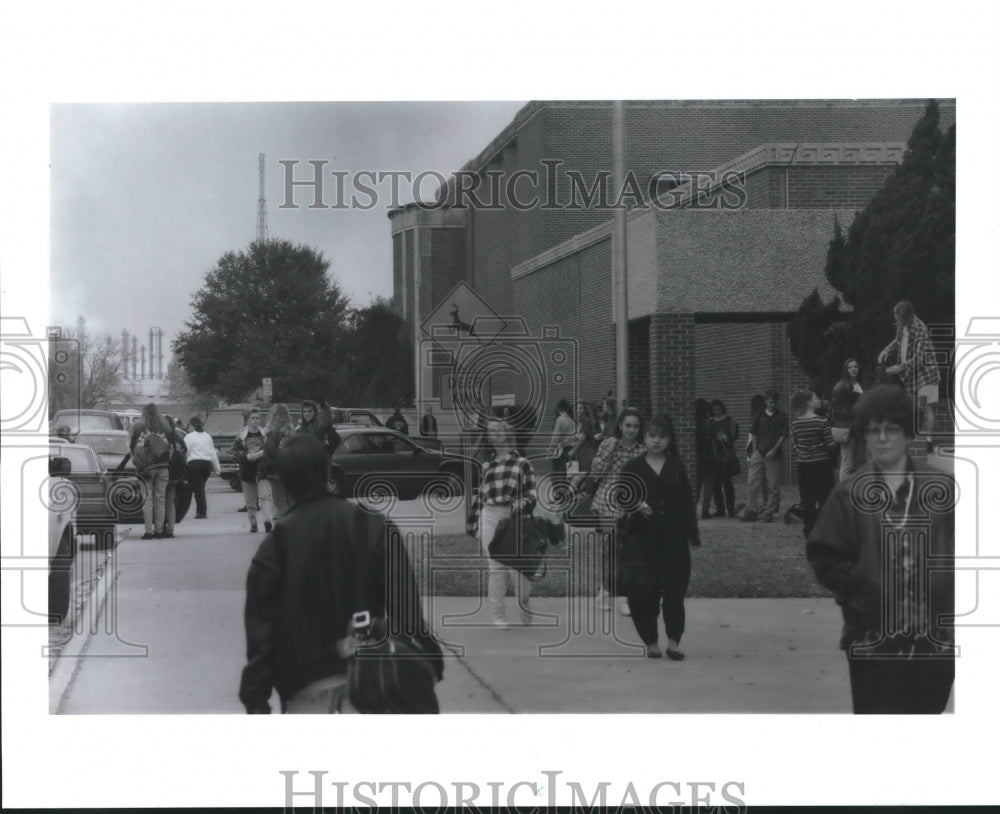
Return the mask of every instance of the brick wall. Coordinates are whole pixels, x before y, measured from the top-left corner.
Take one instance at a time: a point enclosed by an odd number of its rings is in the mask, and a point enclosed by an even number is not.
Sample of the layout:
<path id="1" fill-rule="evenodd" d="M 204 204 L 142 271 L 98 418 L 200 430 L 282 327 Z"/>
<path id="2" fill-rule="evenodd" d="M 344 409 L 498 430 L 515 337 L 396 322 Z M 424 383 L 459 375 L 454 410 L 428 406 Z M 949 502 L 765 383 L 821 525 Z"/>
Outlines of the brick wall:
<path id="1" fill-rule="evenodd" d="M 831 208 L 850 207 L 863 209 L 874 195 L 879 190 L 894 167 L 885 165 L 876 166 L 790 167 L 783 171 L 787 173 L 788 208 Z"/>
<path id="2" fill-rule="evenodd" d="M 696 328 L 693 314 L 656 314 L 651 317 L 649 334 L 650 350 L 650 387 L 652 414 L 667 413 L 673 418 L 678 449 L 690 478 L 694 478 L 696 470 L 695 443 L 695 368 Z"/>
<path id="3" fill-rule="evenodd" d="M 629 404 L 637 409 L 644 415 L 650 415 L 652 411 L 652 399 L 650 381 L 650 318 L 630 322 L 628 340 L 629 362 Z"/>
<path id="4" fill-rule="evenodd" d="M 429 240 L 431 245 L 431 267 L 433 271 L 431 278 L 431 301 L 428 305 L 427 314 L 438 306 L 444 297 L 457 285 L 465 279 L 466 271 L 466 234 L 464 229 L 454 228 L 446 228 L 432 229 L 428 228 L 423 231 L 424 239 Z"/>

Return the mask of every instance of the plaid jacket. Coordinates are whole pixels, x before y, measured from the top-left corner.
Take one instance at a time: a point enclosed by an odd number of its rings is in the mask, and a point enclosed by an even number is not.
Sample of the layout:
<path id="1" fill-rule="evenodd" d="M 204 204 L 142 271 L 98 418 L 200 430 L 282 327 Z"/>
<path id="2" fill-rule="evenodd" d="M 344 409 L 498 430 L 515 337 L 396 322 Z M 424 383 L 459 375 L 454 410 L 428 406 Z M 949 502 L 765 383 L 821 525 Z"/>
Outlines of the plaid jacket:
<path id="1" fill-rule="evenodd" d="M 914 316 L 909 327 L 909 340 L 907 346 L 907 358 L 898 360 L 905 368 L 900 374 L 907 392 L 914 394 L 924 385 L 935 384 L 941 381 L 929 332 L 925 323 Z M 893 341 L 885 350 L 886 353 L 899 355 L 902 344 L 902 329 L 900 326 Z"/>
<path id="2" fill-rule="evenodd" d="M 644 444 L 637 441 L 632 447 L 626 447 L 622 440 L 612 436 L 602 442 L 591 465 L 590 476 L 597 480 L 598 486 L 591 504 L 592 510 L 601 517 L 618 517 L 624 513 L 615 499 L 615 484 L 617 477 L 627 462 L 644 454 L 646 450 Z"/>
<path id="3" fill-rule="evenodd" d="M 474 496 L 468 520 L 469 527 L 477 522 L 482 505 L 506 506 L 510 505 L 515 509 L 530 512 L 534 507 L 536 500 L 536 492 L 533 469 L 529 460 L 512 451 L 502 458 L 495 458 L 483 463 L 479 487 Z"/>

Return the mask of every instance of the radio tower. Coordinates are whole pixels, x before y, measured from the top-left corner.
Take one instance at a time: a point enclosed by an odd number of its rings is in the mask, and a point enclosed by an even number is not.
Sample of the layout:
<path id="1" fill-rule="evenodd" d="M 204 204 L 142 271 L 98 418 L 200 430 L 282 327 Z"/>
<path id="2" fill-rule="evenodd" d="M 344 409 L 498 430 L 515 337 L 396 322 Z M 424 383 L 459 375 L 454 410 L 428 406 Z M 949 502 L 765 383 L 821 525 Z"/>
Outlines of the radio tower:
<path id="1" fill-rule="evenodd" d="M 265 194 L 265 154 L 261 153 L 259 156 L 259 192 L 257 222 L 257 242 L 265 242 L 268 240 L 268 225 L 267 208 Z"/>

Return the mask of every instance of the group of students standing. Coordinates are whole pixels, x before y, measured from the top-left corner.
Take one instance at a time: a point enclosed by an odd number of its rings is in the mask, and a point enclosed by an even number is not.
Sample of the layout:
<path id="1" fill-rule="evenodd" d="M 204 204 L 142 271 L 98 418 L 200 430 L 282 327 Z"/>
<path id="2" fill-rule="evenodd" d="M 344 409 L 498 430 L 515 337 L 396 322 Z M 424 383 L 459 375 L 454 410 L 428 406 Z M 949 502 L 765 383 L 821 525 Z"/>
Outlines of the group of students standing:
<path id="1" fill-rule="evenodd" d="M 136 472 L 144 484 L 143 505 L 144 533 L 141 539 L 173 538 L 175 526 L 185 515 L 193 497 L 196 505 L 195 519 L 207 518 L 205 487 L 208 476 L 222 472 L 212 437 L 205 432 L 200 417 L 192 417 L 186 429 L 181 422 L 161 413 L 154 403 L 144 406 L 141 418 L 131 426 L 129 453 L 136 462 Z M 156 447 L 166 450 L 160 455 L 147 455 L 146 450 Z"/>

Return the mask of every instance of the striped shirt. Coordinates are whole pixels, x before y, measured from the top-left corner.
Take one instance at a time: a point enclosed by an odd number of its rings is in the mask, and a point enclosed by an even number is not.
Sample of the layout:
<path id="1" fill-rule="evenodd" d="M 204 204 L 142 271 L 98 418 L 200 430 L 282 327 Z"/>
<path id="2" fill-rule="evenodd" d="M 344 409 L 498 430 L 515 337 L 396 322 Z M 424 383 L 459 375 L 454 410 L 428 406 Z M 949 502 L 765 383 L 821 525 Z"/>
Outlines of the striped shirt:
<path id="1" fill-rule="evenodd" d="M 536 499 L 536 493 L 533 468 L 529 460 L 512 451 L 502 458 L 495 458 L 483 463 L 479 487 L 474 496 L 468 520 L 470 524 L 477 522 L 482 505 L 505 506 L 510 505 L 514 509 L 526 511 L 533 509 Z"/>
<path id="2" fill-rule="evenodd" d="M 836 443 L 833 439 L 829 422 L 826 418 L 814 415 L 812 416 L 792 419 L 791 424 L 792 443 L 798 462 L 803 463 L 808 463 L 830 461 L 830 451 L 836 448 Z"/>

